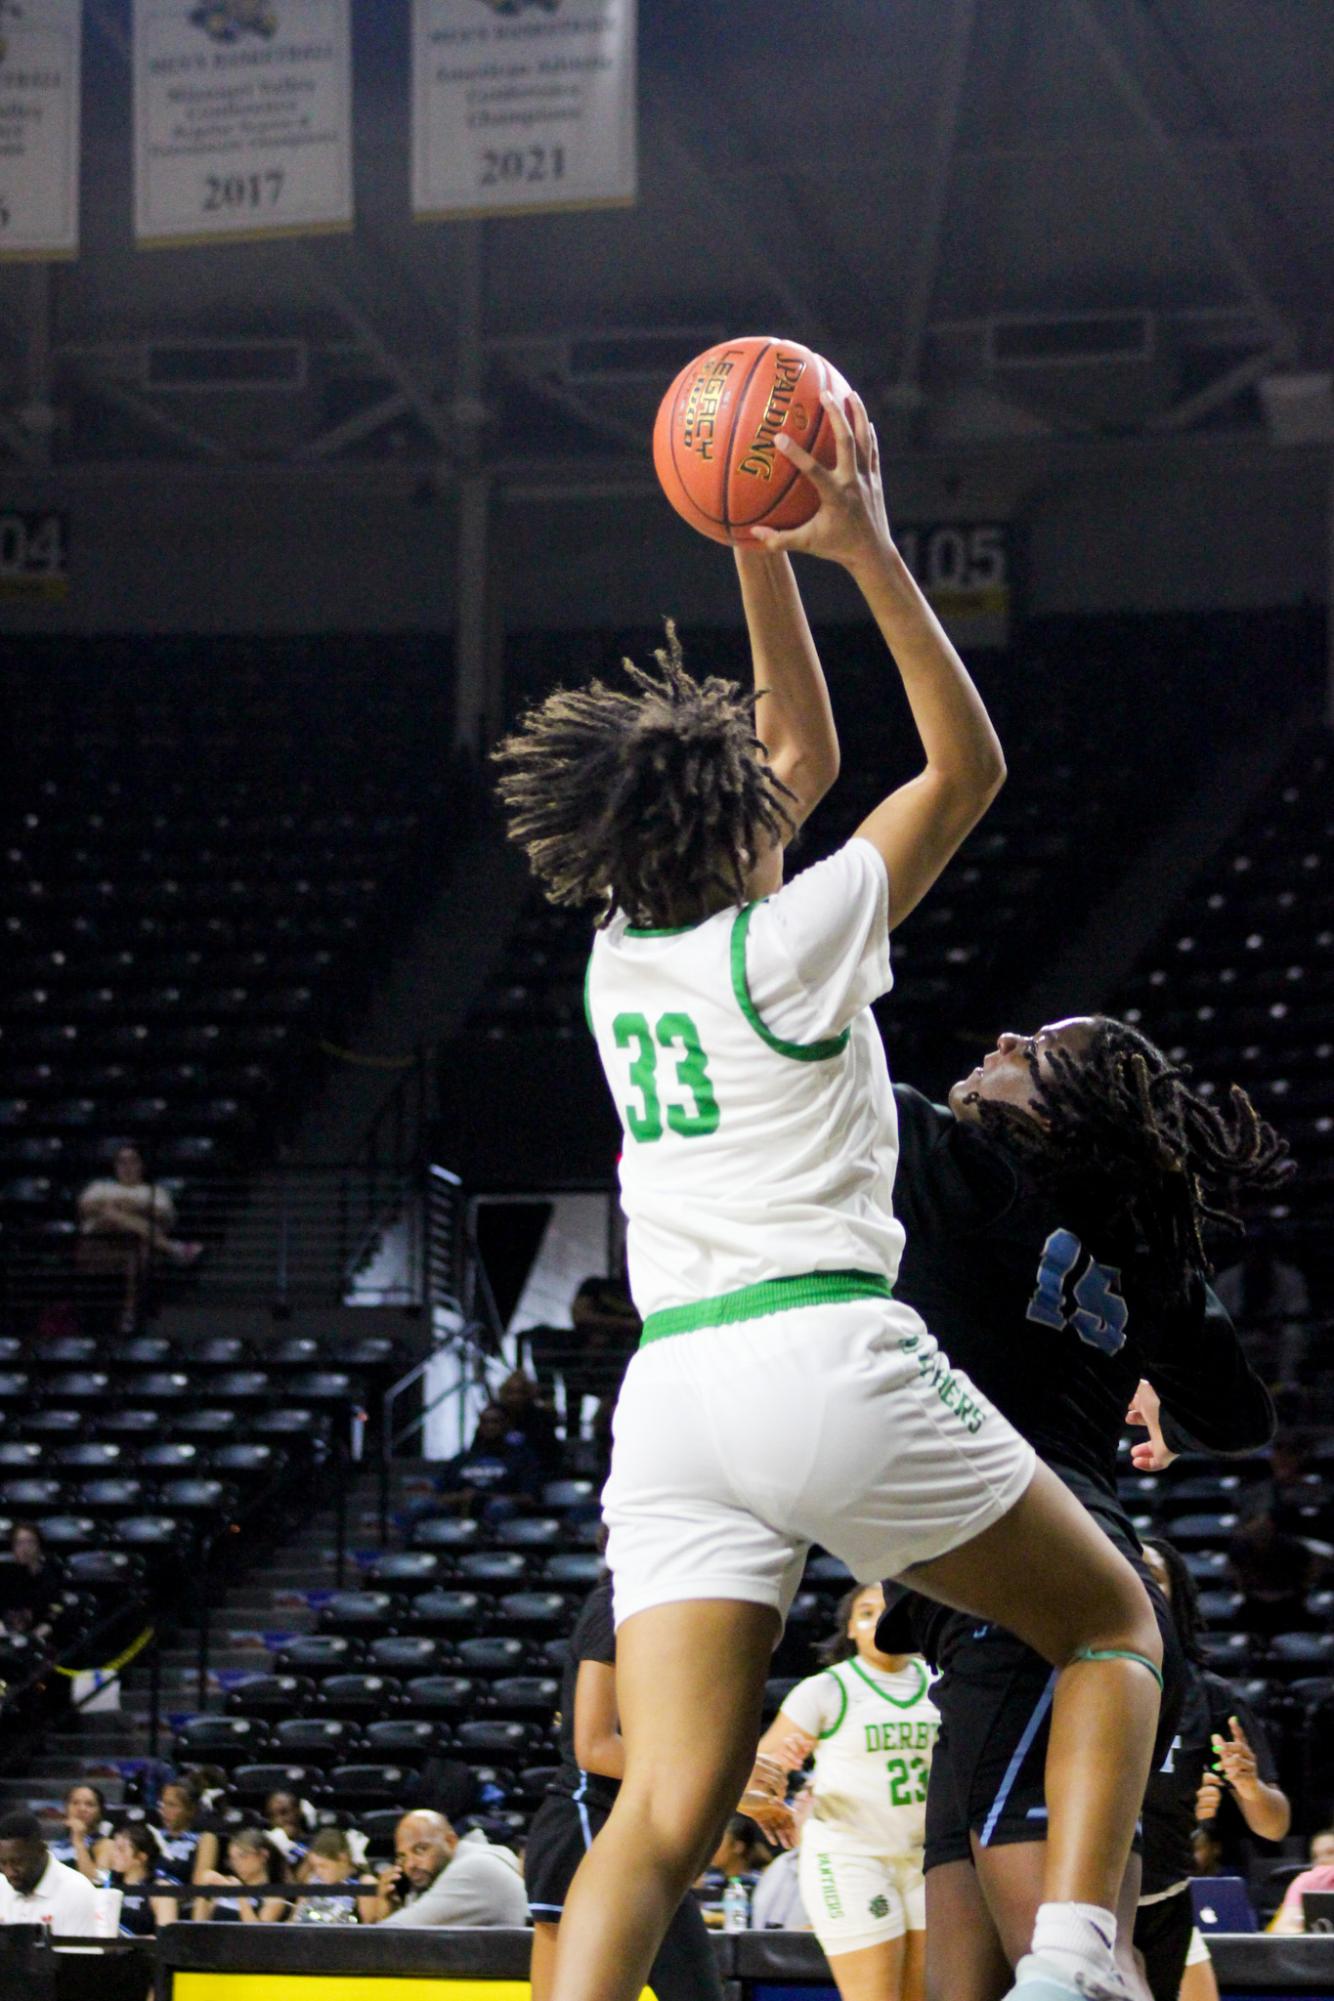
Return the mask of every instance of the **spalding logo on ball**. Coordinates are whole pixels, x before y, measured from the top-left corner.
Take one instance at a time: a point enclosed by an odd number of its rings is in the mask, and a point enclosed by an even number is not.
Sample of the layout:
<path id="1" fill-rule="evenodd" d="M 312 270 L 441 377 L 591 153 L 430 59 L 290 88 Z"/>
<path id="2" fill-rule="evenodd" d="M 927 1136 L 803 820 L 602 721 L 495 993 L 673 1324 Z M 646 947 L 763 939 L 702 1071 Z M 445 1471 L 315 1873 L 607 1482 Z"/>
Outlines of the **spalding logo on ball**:
<path id="1" fill-rule="evenodd" d="M 829 362 L 800 343 L 764 336 L 747 336 L 717 344 L 690 362 L 678 375 L 659 407 L 653 441 L 655 470 L 669 502 L 689 525 L 723 543 L 749 542 L 754 525 L 788 530 L 808 521 L 819 503 L 815 488 L 775 446 L 777 435 L 783 431 L 825 465 L 835 464 L 835 439 L 821 393 L 850 394 L 846 381 Z"/>

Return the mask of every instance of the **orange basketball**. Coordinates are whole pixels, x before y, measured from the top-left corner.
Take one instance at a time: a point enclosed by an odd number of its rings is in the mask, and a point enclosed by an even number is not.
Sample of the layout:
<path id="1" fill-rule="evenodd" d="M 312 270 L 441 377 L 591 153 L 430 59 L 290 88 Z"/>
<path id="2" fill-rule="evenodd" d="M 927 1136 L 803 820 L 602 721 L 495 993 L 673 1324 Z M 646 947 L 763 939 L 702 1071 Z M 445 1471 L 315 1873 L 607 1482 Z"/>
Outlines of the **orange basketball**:
<path id="1" fill-rule="evenodd" d="M 815 488 L 774 445 L 782 430 L 827 466 L 835 462 L 835 442 L 829 417 L 819 398 L 827 388 L 846 396 L 849 387 L 833 365 L 798 342 L 762 336 L 747 336 L 717 344 L 690 362 L 678 375 L 659 407 L 653 441 L 655 470 L 667 498 L 686 522 L 711 538 L 724 543 L 749 542 L 755 524 L 787 530 L 807 521 L 819 505 Z"/>

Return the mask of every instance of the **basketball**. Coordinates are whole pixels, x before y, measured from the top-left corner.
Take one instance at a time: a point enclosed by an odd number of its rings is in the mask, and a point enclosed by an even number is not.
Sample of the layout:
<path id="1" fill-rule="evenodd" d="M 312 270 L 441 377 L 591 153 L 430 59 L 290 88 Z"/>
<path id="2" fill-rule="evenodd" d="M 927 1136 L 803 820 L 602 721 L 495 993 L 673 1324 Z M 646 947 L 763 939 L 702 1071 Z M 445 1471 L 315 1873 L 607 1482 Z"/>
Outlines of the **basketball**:
<path id="1" fill-rule="evenodd" d="M 658 478 L 671 505 L 691 527 L 722 543 L 747 542 L 756 524 L 781 530 L 800 526 L 816 511 L 817 490 L 776 447 L 775 437 L 783 431 L 827 466 L 835 462 L 835 440 L 830 419 L 819 398 L 827 388 L 847 395 L 849 385 L 830 363 L 798 342 L 763 336 L 745 336 L 715 345 L 689 362 L 676 377 L 660 405 L 654 428 L 654 462 Z"/>

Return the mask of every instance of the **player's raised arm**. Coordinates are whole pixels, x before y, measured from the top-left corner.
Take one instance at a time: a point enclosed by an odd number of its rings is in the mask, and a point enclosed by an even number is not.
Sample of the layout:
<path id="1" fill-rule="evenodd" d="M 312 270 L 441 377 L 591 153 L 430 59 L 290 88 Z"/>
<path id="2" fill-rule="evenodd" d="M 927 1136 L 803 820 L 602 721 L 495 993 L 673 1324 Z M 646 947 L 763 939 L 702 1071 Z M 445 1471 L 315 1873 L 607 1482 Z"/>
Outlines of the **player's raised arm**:
<path id="1" fill-rule="evenodd" d="M 976 687 L 893 542 L 882 492 L 877 440 L 859 398 L 849 398 L 850 416 L 835 395 L 823 397 L 839 443 L 835 467 L 827 469 L 783 433 L 776 442 L 818 490 L 821 504 L 808 522 L 790 531 L 751 531 L 769 552 L 798 550 L 839 562 L 855 579 L 899 669 L 926 760 L 923 770 L 883 801 L 856 832 L 881 852 L 889 874 L 891 926 L 901 921 L 923 896 L 996 795 L 1006 775 L 1002 750 Z"/>
<path id="2" fill-rule="evenodd" d="M 795 827 L 801 825 L 837 779 L 840 758 L 837 734 L 823 671 L 788 556 L 751 544 L 736 544 L 734 550 L 751 649 L 756 696 L 756 733 L 765 745 L 768 764 L 792 796 L 787 802 Z"/>

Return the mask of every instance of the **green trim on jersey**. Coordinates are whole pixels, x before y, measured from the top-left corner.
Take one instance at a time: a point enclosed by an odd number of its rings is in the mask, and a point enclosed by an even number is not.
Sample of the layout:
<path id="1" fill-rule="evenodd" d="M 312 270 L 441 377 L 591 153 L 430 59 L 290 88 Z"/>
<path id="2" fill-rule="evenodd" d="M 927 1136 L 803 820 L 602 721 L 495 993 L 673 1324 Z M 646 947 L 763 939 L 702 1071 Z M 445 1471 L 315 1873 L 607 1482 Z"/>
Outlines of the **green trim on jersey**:
<path id="1" fill-rule="evenodd" d="M 684 1333 L 764 1317 L 796 1308 L 847 1302 L 867 1298 L 892 1298 L 892 1287 L 883 1274 L 848 1270 L 815 1272 L 757 1283 L 731 1292 L 650 1314 L 644 1322 L 640 1346 Z"/>
<path id="2" fill-rule="evenodd" d="M 866 1672 L 855 1655 L 847 1663 L 863 1682 L 885 1701 L 902 1710 L 916 1705 L 927 1691 L 930 1682 L 925 1668 L 920 1660 L 915 1663 L 919 1677 L 918 1687 L 910 1696 L 901 1699 L 894 1696 L 877 1684 Z"/>
<path id="3" fill-rule="evenodd" d="M 746 972 L 746 943 L 749 926 L 758 904 L 751 903 L 739 912 L 732 929 L 730 954 L 732 984 L 735 997 L 749 1025 L 765 1044 L 776 1053 L 793 1060 L 806 1062 L 825 1061 L 842 1053 L 850 1040 L 850 1028 L 846 1028 L 837 1035 L 808 1044 L 790 1043 L 776 1036 L 763 1021 L 751 997 Z"/>
<path id="4" fill-rule="evenodd" d="M 593 955 L 590 949 L 583 984 L 583 1007 L 586 1024 L 590 1034 L 595 1036 L 596 1032 L 593 1018 L 591 1000 L 591 983 L 593 964 Z"/>
<path id="5" fill-rule="evenodd" d="M 627 926 L 623 935 L 630 938 L 651 939 L 680 936 L 699 928 L 699 923 L 684 926 L 651 928 Z"/>
<path id="6" fill-rule="evenodd" d="M 840 1707 L 839 1712 L 833 1723 L 826 1729 L 818 1732 L 818 1741 L 823 1742 L 834 1736 L 844 1721 L 848 1706 L 848 1693 L 844 1681 L 834 1668 L 829 1668 L 823 1671 L 834 1680 L 839 1691 L 840 1699 Z"/>

